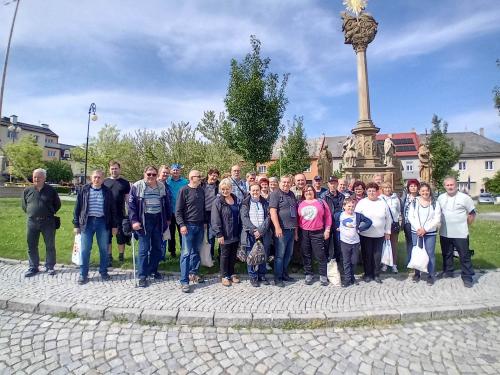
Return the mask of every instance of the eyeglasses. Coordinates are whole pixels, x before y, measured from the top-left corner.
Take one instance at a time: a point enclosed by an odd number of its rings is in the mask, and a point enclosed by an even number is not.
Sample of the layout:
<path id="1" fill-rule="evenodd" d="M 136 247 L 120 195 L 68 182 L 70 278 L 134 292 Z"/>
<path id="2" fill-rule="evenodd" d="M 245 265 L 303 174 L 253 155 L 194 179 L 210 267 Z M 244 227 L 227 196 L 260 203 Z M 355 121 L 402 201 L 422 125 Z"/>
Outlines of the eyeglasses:
<path id="1" fill-rule="evenodd" d="M 191 176 L 194 177 L 201 178 L 201 175 L 195 175 Z"/>
<path id="2" fill-rule="evenodd" d="M 145 174 L 149 177 L 155 177 L 158 175 L 155 173 L 147 173 Z"/>

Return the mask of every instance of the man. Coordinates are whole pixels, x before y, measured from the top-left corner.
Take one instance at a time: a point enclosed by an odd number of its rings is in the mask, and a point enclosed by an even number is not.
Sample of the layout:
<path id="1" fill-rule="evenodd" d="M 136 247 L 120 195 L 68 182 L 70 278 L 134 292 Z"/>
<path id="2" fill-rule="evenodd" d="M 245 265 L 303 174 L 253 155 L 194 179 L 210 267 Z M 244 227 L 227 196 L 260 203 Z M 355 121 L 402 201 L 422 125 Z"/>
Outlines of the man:
<path id="1" fill-rule="evenodd" d="M 180 260 L 181 276 L 180 280 L 182 293 L 191 293 L 189 282 L 198 283 L 203 282 L 203 279 L 198 275 L 200 263 L 200 250 L 202 245 L 204 234 L 205 208 L 205 199 L 204 190 L 201 186 L 201 173 L 195 169 L 189 172 L 189 181 L 188 185 L 181 188 L 177 197 L 175 215 L 177 222 L 180 227 L 180 232 L 182 236 L 182 243 Z"/>
<path id="2" fill-rule="evenodd" d="M 349 191 L 347 187 L 348 186 L 347 181 L 345 178 L 342 178 L 338 180 L 338 186 L 337 190 L 340 192 L 347 198 L 353 193 Z"/>
<path id="3" fill-rule="evenodd" d="M 296 174 L 294 178 L 295 186 L 291 187 L 290 190 L 291 191 L 295 194 L 296 200 L 300 202 L 304 199 L 303 196 L 303 192 L 306 185 L 306 178 L 304 174 L 300 173 Z"/>
<path id="4" fill-rule="evenodd" d="M 256 182 L 256 172 L 251 171 L 246 174 L 246 181 L 245 188 L 248 193 L 250 190 L 250 186 L 254 183 Z"/>
<path id="5" fill-rule="evenodd" d="M 379 186 L 379 190 L 377 190 L 377 196 L 380 196 L 382 189 L 380 188 L 382 183 L 383 183 L 383 178 L 382 174 L 374 174 L 372 178 L 372 182 L 376 183 Z"/>
<path id="6" fill-rule="evenodd" d="M 332 220 L 333 224 L 332 233 L 335 233 L 330 238 L 326 246 L 328 250 L 328 258 L 331 259 L 335 258 L 341 274 L 342 276 L 342 253 L 340 247 L 340 242 L 335 221 L 333 219 L 336 213 L 342 212 L 345 195 L 337 190 L 338 184 L 338 179 L 334 176 L 330 176 L 328 179 L 328 192 L 324 196 L 325 201 L 328 205 L 332 214 Z"/>
<path id="7" fill-rule="evenodd" d="M 211 229 L 211 211 L 213 203 L 218 193 L 219 179 L 220 173 L 216 168 L 212 168 L 208 170 L 207 177 L 206 181 L 202 185 L 204 190 L 205 198 L 205 222 L 207 226 L 207 239 L 211 246 L 211 254 L 213 258 L 215 251 L 215 235 Z"/>
<path id="8" fill-rule="evenodd" d="M 288 274 L 288 268 L 292 255 L 294 240 L 298 240 L 298 234 L 297 230 L 298 226 L 297 211 L 298 204 L 294 194 L 290 191 L 291 177 L 287 176 L 282 176 L 280 182 L 280 190 L 272 192 L 270 195 L 269 203 L 271 219 L 275 229 L 274 232 L 275 256 L 274 271 L 274 281 L 276 286 L 285 287 L 284 281 L 294 281 Z"/>
<path id="9" fill-rule="evenodd" d="M 168 177 L 170 177 L 170 167 L 166 165 L 161 165 L 159 168 L 158 181 L 160 181 L 166 185 Z"/>
<path id="10" fill-rule="evenodd" d="M 112 279 L 107 271 L 108 263 L 108 253 L 107 249 L 109 240 L 110 232 L 115 236 L 118 232 L 118 225 L 116 211 L 112 193 L 107 187 L 103 185 L 103 176 L 104 174 L 102 170 L 94 170 L 91 175 L 91 183 L 84 185 L 78 195 L 74 211 L 73 221 L 75 234 L 81 234 L 81 255 L 80 276 L 77 283 L 81 285 L 88 283 L 89 262 L 93 238 L 95 233 L 100 255 L 100 265 L 99 270 L 102 280 L 106 281 Z"/>
<path id="11" fill-rule="evenodd" d="M 316 197 L 321 198 L 325 195 L 324 194 L 328 191 L 325 187 L 322 186 L 322 177 L 318 175 L 313 178 L 313 182 L 312 185 L 316 193 Z"/>
<path id="12" fill-rule="evenodd" d="M 56 274 L 54 268 L 56 261 L 55 237 L 56 225 L 54 216 L 61 207 L 61 203 L 58 195 L 54 188 L 45 183 L 46 179 L 46 171 L 40 168 L 33 171 L 33 185 L 25 189 L 23 193 L 22 206 L 23 211 L 27 214 L 27 240 L 28 246 L 29 268 L 24 277 L 31 277 L 35 275 L 39 272 L 39 253 L 38 248 L 40 233 L 43 235 L 46 251 L 46 255 L 45 268 L 47 273 L 52 276 Z"/>
<path id="13" fill-rule="evenodd" d="M 231 179 L 233 185 L 232 188 L 232 193 L 237 197 L 238 203 L 241 203 L 247 194 L 246 184 L 247 183 L 240 178 L 241 171 L 241 167 L 239 165 L 235 165 L 231 167 L 231 175 L 230 179 Z"/>
<path id="14" fill-rule="evenodd" d="M 453 277 L 453 255 L 454 247 L 458 252 L 462 270 L 461 275 L 465 287 L 470 288 L 473 286 L 473 278 L 474 274 L 468 242 L 468 226 L 474 221 L 476 214 L 474 204 L 470 196 L 458 191 L 455 177 L 445 177 L 443 184 L 446 191 L 437 198 L 442 211 L 440 234 L 440 241 L 443 259 L 443 277 Z"/>
<path id="15" fill-rule="evenodd" d="M 128 239 L 123 232 L 121 223 L 126 216 L 125 209 L 125 202 L 128 202 L 128 198 L 130 191 L 130 182 L 120 176 L 121 172 L 121 166 L 118 161 L 112 160 L 109 164 L 110 177 L 105 179 L 103 183 L 112 193 L 117 215 L 118 231 L 116 238 L 119 254 L 119 261 L 123 263 L 124 259 L 125 244 Z M 108 267 L 112 267 L 112 236 L 110 233 L 108 252 Z"/>
<path id="16" fill-rule="evenodd" d="M 168 242 L 168 250 L 172 257 L 176 257 L 176 228 L 179 235 L 180 246 L 182 247 L 182 237 L 180 233 L 180 227 L 176 220 L 175 211 L 176 204 L 178 193 L 180 189 L 188 184 L 188 180 L 181 176 L 181 168 L 180 164 L 175 163 L 171 165 L 170 170 L 171 176 L 167 180 L 167 184 L 169 188 L 171 193 L 172 211 L 173 212 L 169 229 L 170 231 L 170 239 Z"/>

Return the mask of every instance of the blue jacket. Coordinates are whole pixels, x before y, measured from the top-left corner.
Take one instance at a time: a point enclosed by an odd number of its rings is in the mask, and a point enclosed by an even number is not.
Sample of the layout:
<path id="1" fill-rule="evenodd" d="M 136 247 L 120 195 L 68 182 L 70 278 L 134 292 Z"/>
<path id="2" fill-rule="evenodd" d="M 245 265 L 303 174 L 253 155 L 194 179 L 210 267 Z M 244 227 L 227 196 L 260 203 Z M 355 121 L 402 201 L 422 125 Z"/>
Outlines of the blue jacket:
<path id="1" fill-rule="evenodd" d="M 355 213 L 356 217 L 356 229 L 360 232 L 364 231 L 368 229 L 369 229 L 372 224 L 372 220 L 368 218 L 362 214 L 357 212 Z M 342 212 L 342 211 L 334 214 L 334 220 L 336 229 L 337 228 L 339 228 L 340 224 L 340 216 Z"/>
<path id="2" fill-rule="evenodd" d="M 86 227 L 88 216 L 88 203 L 90 192 L 90 184 L 85 184 L 77 195 L 77 199 L 74 210 L 73 222 L 74 228 L 78 228 L 82 231 L 84 231 Z M 101 185 L 104 198 L 104 216 L 106 223 L 106 229 L 116 228 L 122 223 L 119 223 L 116 211 L 116 206 L 110 189 L 103 185 Z"/>
<path id="3" fill-rule="evenodd" d="M 171 208 L 172 206 L 174 211 L 175 210 L 177 199 L 178 194 L 181 188 L 189 183 L 189 181 L 185 178 L 181 176 L 178 180 L 173 180 L 172 177 L 169 177 L 166 182 L 170 190 L 172 199 L 171 200 Z"/>
<path id="4" fill-rule="evenodd" d="M 137 222 L 141 223 L 142 227 L 145 228 L 145 204 L 144 195 L 146 184 L 144 180 L 139 180 L 133 184 L 129 195 L 128 210 L 129 218 L 132 225 Z M 161 227 L 163 233 L 168 227 L 168 223 L 171 219 L 172 211 L 170 199 L 170 196 L 167 189 L 163 183 L 157 183 L 160 193 L 161 218 L 162 220 Z"/>

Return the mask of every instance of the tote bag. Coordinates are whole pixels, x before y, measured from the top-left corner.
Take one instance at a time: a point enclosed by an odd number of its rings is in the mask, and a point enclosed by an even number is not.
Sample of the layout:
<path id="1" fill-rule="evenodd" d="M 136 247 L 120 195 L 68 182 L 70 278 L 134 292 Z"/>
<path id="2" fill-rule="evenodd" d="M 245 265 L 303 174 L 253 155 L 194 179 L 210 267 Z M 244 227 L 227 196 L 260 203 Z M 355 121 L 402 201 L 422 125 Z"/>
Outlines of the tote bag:
<path id="1" fill-rule="evenodd" d="M 81 234 L 76 234 L 75 236 L 73 248 L 72 253 L 72 262 L 77 265 L 79 266 L 82 264 L 81 259 Z"/>
<path id="2" fill-rule="evenodd" d="M 418 247 L 418 242 L 412 249 L 411 258 L 407 268 L 412 268 L 418 270 L 422 272 L 429 272 L 427 267 L 429 262 L 429 258 L 427 253 L 425 247 L 424 241 L 422 241 L 422 247 Z"/>

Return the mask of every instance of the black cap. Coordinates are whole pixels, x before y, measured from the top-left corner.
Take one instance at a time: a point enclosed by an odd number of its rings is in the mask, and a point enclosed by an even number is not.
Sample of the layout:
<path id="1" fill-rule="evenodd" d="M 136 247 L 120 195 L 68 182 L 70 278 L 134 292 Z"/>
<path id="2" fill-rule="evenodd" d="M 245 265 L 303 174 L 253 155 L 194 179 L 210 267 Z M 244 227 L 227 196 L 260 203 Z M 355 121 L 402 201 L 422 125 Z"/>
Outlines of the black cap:
<path id="1" fill-rule="evenodd" d="M 322 179 L 322 177 L 318 175 L 314 177 L 313 180 L 317 181 L 321 181 Z"/>
<path id="2" fill-rule="evenodd" d="M 338 178 L 334 176 L 330 176 L 328 179 L 328 182 L 338 182 Z"/>

